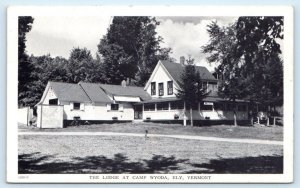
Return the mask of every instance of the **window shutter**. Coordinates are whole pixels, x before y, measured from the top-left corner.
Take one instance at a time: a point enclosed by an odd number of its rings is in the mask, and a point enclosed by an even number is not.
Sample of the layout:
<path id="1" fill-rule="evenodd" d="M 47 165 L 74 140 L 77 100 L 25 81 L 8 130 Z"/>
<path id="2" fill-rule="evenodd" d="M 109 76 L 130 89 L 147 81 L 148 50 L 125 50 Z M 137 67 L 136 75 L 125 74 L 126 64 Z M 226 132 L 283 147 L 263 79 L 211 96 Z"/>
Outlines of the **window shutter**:
<path id="1" fill-rule="evenodd" d="M 111 109 L 111 104 L 107 104 L 107 110 L 110 111 Z"/>
<path id="2" fill-rule="evenodd" d="M 74 103 L 72 102 L 70 102 L 70 109 L 73 110 L 74 108 Z"/>
<path id="3" fill-rule="evenodd" d="M 123 111 L 124 109 L 123 104 L 119 104 L 119 111 Z"/>
<path id="4" fill-rule="evenodd" d="M 84 103 L 80 103 L 80 110 L 84 111 L 85 108 L 85 104 Z"/>

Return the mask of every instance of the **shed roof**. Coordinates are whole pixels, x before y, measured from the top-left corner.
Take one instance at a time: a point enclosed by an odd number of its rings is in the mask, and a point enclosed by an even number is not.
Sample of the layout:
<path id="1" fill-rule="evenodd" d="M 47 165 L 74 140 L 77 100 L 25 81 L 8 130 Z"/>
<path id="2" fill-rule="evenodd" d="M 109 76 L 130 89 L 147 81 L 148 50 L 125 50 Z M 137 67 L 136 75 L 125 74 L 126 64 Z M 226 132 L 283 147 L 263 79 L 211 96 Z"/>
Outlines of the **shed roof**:
<path id="1" fill-rule="evenodd" d="M 177 83 L 180 82 L 181 78 L 181 76 L 184 70 L 184 66 L 181 64 L 172 62 L 168 60 L 162 60 L 161 62 L 163 65 L 167 70 L 173 78 Z M 197 71 L 201 74 L 200 75 L 201 79 L 206 80 L 213 81 L 217 81 L 217 79 L 210 73 L 206 67 L 200 66 L 195 66 Z"/>
<path id="2" fill-rule="evenodd" d="M 141 102 L 144 103 L 154 103 L 165 102 L 178 101 L 182 99 L 175 97 L 168 97 L 164 98 L 153 98 L 149 100 Z"/>
<path id="3" fill-rule="evenodd" d="M 104 92 L 106 92 L 112 95 L 125 96 L 131 96 L 140 97 L 143 101 L 152 99 L 151 98 L 151 96 L 145 91 L 143 87 L 129 86 L 124 87 L 120 85 L 114 85 L 104 84 L 100 84 L 98 85 L 106 91 Z"/>

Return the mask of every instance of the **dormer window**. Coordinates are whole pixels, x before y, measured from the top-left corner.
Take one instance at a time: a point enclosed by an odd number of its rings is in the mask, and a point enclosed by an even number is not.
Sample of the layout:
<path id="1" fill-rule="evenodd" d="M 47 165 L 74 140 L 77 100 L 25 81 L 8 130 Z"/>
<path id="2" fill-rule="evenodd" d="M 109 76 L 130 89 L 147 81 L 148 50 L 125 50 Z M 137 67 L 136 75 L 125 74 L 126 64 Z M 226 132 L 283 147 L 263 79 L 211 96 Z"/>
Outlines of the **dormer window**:
<path id="1" fill-rule="evenodd" d="M 163 96 L 164 94 L 164 92 L 163 83 L 159 83 L 159 96 Z"/>
<path id="2" fill-rule="evenodd" d="M 151 95 L 156 95 L 156 82 L 151 82 Z"/>

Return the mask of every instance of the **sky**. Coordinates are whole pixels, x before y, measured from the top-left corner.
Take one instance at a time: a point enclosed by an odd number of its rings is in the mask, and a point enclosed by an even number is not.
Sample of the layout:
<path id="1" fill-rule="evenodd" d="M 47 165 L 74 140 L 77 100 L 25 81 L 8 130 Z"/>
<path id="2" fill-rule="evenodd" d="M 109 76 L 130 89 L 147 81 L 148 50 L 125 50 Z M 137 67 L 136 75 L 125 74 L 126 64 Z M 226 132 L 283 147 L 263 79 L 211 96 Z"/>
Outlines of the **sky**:
<path id="1" fill-rule="evenodd" d="M 34 17 L 34 22 L 32 26 L 32 30 L 27 34 L 26 50 L 28 54 L 38 56 L 49 54 L 53 57 L 60 56 L 68 59 L 71 49 L 75 47 L 86 48 L 91 51 L 92 55 L 95 57 L 100 39 L 107 33 L 107 30 L 112 20 L 112 17 L 41 17 Z M 172 51 L 171 57 L 175 58 L 179 63 L 179 57 L 182 56 L 188 57 L 188 55 L 195 59 L 196 65 L 205 66 L 212 72 L 214 69 L 214 65 L 210 65 L 206 62 L 205 55 L 201 53 L 201 46 L 205 45 L 210 40 L 207 31 L 207 25 L 213 21 L 217 21 L 220 25 L 225 26 L 233 22 L 238 18 L 234 17 L 158 17 L 156 18 L 161 24 L 156 28 L 157 34 L 163 38 L 163 43 L 161 43 L 161 47 L 170 47 Z"/>

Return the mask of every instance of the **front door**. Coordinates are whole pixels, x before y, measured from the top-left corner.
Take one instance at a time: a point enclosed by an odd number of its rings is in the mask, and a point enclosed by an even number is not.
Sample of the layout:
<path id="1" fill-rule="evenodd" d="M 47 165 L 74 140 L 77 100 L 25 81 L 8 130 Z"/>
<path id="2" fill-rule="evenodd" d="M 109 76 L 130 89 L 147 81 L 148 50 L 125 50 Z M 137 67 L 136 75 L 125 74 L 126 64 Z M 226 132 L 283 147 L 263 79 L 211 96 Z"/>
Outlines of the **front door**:
<path id="1" fill-rule="evenodd" d="M 134 105 L 134 119 L 142 119 L 143 117 L 143 106 L 141 105 Z"/>

